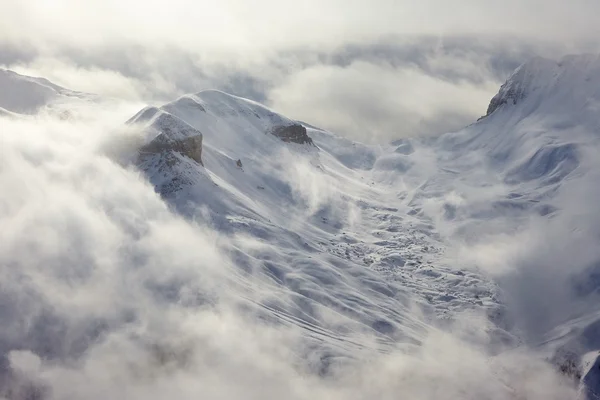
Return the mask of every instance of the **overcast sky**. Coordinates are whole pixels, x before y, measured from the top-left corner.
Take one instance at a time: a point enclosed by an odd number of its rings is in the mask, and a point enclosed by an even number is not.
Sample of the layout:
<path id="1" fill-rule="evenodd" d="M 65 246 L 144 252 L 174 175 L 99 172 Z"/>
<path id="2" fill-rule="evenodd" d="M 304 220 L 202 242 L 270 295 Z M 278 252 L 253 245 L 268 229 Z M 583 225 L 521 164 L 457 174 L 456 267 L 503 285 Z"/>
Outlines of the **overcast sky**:
<path id="1" fill-rule="evenodd" d="M 241 0 L 201 1 L 196 0 L 146 1 L 88 0 L 0 0 L 0 66 L 23 73 L 42 76 L 68 88 L 152 103 L 167 101 L 187 92 L 216 88 L 263 102 L 290 117 L 306 121 L 362 141 L 380 142 L 403 136 L 430 134 L 458 128 L 471 122 L 485 112 L 489 100 L 514 68 L 536 54 L 556 58 L 564 54 L 598 51 L 600 3 L 595 0 L 573 0 L 567 5 L 564 0 L 460 0 L 454 1 L 362 0 L 247 1 Z"/>

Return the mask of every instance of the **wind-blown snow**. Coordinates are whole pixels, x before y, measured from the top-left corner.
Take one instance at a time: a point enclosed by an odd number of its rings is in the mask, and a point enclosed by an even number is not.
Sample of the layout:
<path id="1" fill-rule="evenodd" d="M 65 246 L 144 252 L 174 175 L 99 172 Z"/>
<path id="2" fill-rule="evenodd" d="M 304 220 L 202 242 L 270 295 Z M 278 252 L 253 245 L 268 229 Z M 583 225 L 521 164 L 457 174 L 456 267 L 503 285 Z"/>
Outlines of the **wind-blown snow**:
<path id="1" fill-rule="evenodd" d="M 36 119 L 0 118 L 2 132 L 0 183 L 9 195 L 0 204 L 2 226 L 0 259 L 2 312 L 6 327 L 0 334 L 4 397 L 47 396 L 57 398 L 167 398 L 321 398 L 554 399 L 575 398 L 573 375 L 582 379 L 595 394 L 594 355 L 600 347 L 596 338 L 599 253 L 597 243 L 598 142 L 600 86 L 600 59 L 594 55 L 553 61 L 536 59 L 518 69 L 493 99 L 488 115 L 467 128 L 428 140 L 406 139 L 387 145 L 362 145 L 304 123 L 312 143 L 288 143 L 273 134 L 278 127 L 300 124 L 254 102 L 217 91 L 202 91 L 161 106 L 143 109 L 123 127 L 117 117 L 61 120 L 43 113 Z M 119 140 L 132 134 L 138 155 L 115 158 L 106 143 Z M 37 90 L 24 89 L 23 98 L 37 99 Z M 89 104 L 91 114 L 100 112 L 97 104 Z"/>

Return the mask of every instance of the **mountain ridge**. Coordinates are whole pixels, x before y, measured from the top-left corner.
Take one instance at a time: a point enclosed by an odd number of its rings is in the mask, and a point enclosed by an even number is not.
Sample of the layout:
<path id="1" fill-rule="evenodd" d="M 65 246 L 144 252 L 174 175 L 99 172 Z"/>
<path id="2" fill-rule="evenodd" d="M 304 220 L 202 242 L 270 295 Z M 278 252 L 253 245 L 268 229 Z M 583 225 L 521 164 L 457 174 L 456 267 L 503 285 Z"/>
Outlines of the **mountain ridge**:
<path id="1" fill-rule="evenodd" d="M 131 167 L 147 180 L 152 199 L 167 205 L 184 227 L 179 249 L 188 249 L 174 258 L 186 269 L 183 276 L 171 276 L 171 261 L 160 260 L 156 281 L 142 282 L 143 289 L 171 308 L 185 303 L 185 314 L 199 304 L 208 311 L 215 300 L 186 283 L 205 255 L 193 253 L 197 238 L 194 229 L 206 229 L 216 238 L 209 248 L 218 248 L 234 270 L 222 283 L 245 319 L 275 327 L 289 327 L 301 334 L 303 345 L 295 358 L 309 361 L 305 368 L 320 377 L 335 376 L 337 369 L 361 359 L 361 354 L 389 354 L 396 351 L 415 355 L 435 332 L 457 329 L 459 338 L 485 349 L 485 363 L 522 348 L 546 354 L 564 372 L 580 378 L 591 392 L 596 390 L 597 313 L 596 290 L 600 254 L 596 254 L 598 207 L 590 198 L 598 184 L 598 137 L 594 109 L 600 88 L 598 60 L 588 56 L 557 63 L 536 59 L 518 69 L 492 100 L 496 105 L 487 117 L 461 130 L 425 140 L 417 138 L 399 140 L 387 145 L 364 145 L 289 118 L 255 102 L 213 90 L 183 96 L 160 107 L 145 107 L 127 122 L 143 138 Z M 134 240 L 132 247 L 147 246 L 144 230 L 131 229 L 128 208 L 108 207 L 101 210 L 106 219 L 117 213 L 114 225 L 125 224 Z M 305 129 L 294 133 L 302 143 L 288 142 L 273 134 L 280 127 L 299 126 Z M 134 252 L 129 261 L 144 264 L 147 257 Z M 63 343 L 62 332 L 44 343 Z M 486 321 L 469 326 L 472 314 Z M 167 229 L 160 238 L 180 232 Z M 228 271 L 223 265 L 214 265 L 219 272 Z M 515 393 L 505 386 L 507 399 Z M 23 338 L 32 336 L 25 326 Z"/>
<path id="2" fill-rule="evenodd" d="M 0 93 L 0 108 L 12 113 L 17 114 L 31 115 L 36 113 L 41 109 L 63 102 L 84 98 L 93 98 L 93 95 L 75 91 L 61 87 L 44 78 L 35 77 L 19 74 L 13 71 L 0 68 L 0 86 L 3 90 Z"/>

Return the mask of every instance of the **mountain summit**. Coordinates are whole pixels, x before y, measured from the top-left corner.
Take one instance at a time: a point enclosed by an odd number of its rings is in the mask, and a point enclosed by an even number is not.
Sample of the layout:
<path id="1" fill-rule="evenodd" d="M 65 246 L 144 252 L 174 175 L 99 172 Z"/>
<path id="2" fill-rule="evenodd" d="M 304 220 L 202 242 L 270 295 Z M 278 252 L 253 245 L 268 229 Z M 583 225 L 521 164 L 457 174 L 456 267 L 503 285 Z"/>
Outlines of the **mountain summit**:
<path id="1" fill-rule="evenodd" d="M 564 57 L 558 61 L 537 57 L 522 65 L 510 76 L 490 102 L 486 115 L 490 115 L 503 106 L 510 107 L 521 103 L 526 104 L 532 109 L 539 107 L 571 115 L 575 112 L 576 116 L 587 110 L 593 111 L 597 109 L 590 110 L 590 106 L 596 107 L 600 99 L 600 55 L 572 55 Z"/>

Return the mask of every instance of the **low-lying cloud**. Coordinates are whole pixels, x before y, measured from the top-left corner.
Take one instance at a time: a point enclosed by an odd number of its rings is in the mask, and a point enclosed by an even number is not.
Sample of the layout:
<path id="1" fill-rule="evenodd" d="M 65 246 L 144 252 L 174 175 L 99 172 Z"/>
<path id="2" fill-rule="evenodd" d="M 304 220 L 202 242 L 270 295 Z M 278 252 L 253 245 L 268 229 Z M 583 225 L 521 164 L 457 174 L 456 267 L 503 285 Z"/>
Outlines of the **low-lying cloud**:
<path id="1" fill-rule="evenodd" d="M 593 2 L 579 0 L 567 7 L 560 1 L 513 1 L 501 3 L 464 0 L 451 6 L 440 0 L 417 4 L 401 1 L 380 0 L 369 5 L 334 1 L 293 4 L 293 13 L 285 3 L 264 0 L 250 6 L 238 0 L 215 3 L 178 0 L 165 5 L 156 1 L 123 5 L 115 1 L 92 2 L 83 7 L 73 0 L 54 1 L 52 7 L 9 0 L 0 4 L 0 14 L 9 16 L 0 30 L 0 66 L 28 74 L 43 76 L 71 89 L 148 102 L 165 102 L 183 94 L 210 88 L 216 88 L 266 103 L 297 118 L 367 142 L 389 141 L 399 136 L 413 136 L 457 129 L 484 113 L 489 99 L 514 68 L 535 55 L 557 57 L 569 52 L 596 51 L 597 24 L 593 17 L 599 9 Z"/>
<path id="2" fill-rule="evenodd" d="M 285 299 L 292 294 L 239 269 L 232 258 L 234 248 L 243 244 L 206 225 L 176 216 L 135 169 L 120 164 L 107 156 L 107 140 L 123 137 L 121 122 L 128 107 L 102 111 L 96 107 L 88 112 L 82 107 L 75 118 L 67 120 L 48 115 L 23 118 L 0 118 L 3 144 L 0 148 L 0 184 L 6 191 L 0 202 L 0 267 L 3 328 L 0 333 L 0 393 L 7 398 L 141 398 L 152 399 L 209 397 L 222 399 L 251 398 L 337 399 L 390 398 L 437 399 L 472 398 L 508 399 L 520 396 L 530 399 L 562 399 L 574 396 L 574 389 L 549 366 L 525 351 L 491 357 L 485 346 L 469 344 L 459 336 L 430 327 L 423 330 L 421 347 L 390 347 L 381 353 L 375 337 L 364 332 L 349 336 L 357 346 L 348 362 L 327 362 L 331 354 L 326 343 L 312 340 L 311 332 L 292 324 L 274 323 L 257 304 L 268 298 Z M 462 321 L 485 336 L 488 321 L 476 319 Z M 323 325 L 341 318 L 335 313 L 322 313 Z"/>
<path id="3" fill-rule="evenodd" d="M 488 81 L 478 85 L 464 81 L 452 82 L 428 75 L 414 67 L 397 67 L 359 61 L 344 67 L 323 65 L 307 68 L 291 76 L 269 94 L 269 102 L 276 109 L 287 115 L 301 119 L 334 132 L 342 132 L 351 138 L 359 141 L 384 142 L 389 139 L 440 133 L 461 128 L 472 122 L 474 115 L 484 114 L 482 105 L 487 103 L 489 96 L 496 86 L 496 82 Z"/>

